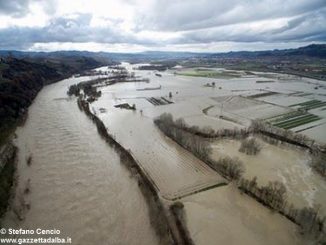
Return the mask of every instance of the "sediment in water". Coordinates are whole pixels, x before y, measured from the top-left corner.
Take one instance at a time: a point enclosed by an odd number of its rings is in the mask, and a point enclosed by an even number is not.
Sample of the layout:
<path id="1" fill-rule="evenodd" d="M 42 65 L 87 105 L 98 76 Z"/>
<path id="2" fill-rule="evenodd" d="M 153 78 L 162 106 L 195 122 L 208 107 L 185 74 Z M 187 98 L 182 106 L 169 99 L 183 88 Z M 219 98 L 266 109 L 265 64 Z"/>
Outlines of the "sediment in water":
<path id="1" fill-rule="evenodd" d="M 101 120 L 96 116 L 90 112 L 89 106 L 88 102 L 79 97 L 77 101 L 79 109 L 85 112 L 85 113 L 95 124 L 97 128 L 98 132 L 109 145 L 119 154 L 121 161 L 131 172 L 133 176 L 137 178 L 140 189 L 144 196 L 149 208 L 150 221 L 156 232 L 160 240 L 160 244 L 189 244 L 185 238 L 180 235 L 180 230 L 175 230 L 176 225 L 170 224 L 175 220 L 170 217 L 161 200 L 156 190 L 155 185 L 139 166 L 134 158 L 131 153 L 120 145 L 108 132 L 105 126 Z"/>

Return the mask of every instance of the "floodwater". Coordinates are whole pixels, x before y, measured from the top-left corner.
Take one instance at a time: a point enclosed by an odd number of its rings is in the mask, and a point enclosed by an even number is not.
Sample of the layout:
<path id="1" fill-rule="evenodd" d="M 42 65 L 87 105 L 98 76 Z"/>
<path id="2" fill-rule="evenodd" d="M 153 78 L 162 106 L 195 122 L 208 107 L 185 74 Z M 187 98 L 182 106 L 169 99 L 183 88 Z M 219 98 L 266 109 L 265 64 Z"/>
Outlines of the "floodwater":
<path id="1" fill-rule="evenodd" d="M 326 89 L 322 81 L 283 74 L 255 72 L 254 75 L 244 75 L 240 71 L 241 77 L 227 79 L 185 76 L 173 74 L 177 70 L 168 70 L 164 72 L 159 72 L 162 76 L 156 76 L 154 71 L 138 70 L 134 70 L 139 64 L 131 65 L 127 63 L 122 64 L 129 72 L 133 72 L 138 76 L 149 79 L 150 83 L 122 83 L 111 86 L 101 88 L 103 94 L 109 95 L 119 103 L 125 102 L 134 103 L 142 110 L 146 116 L 154 117 L 164 112 L 170 112 L 176 117 L 183 117 L 190 125 L 206 126 L 210 126 L 215 129 L 240 127 L 250 125 L 250 119 L 263 119 L 290 111 L 292 108 L 285 107 L 293 103 L 316 99 L 325 101 Z M 241 107 L 236 110 L 233 108 L 227 109 L 227 104 L 233 104 L 225 101 L 228 97 L 245 96 L 261 94 L 268 92 L 275 92 L 280 94 L 255 98 L 257 106 L 246 106 L 243 99 L 242 101 L 232 100 Z M 304 129 L 308 129 L 300 132 L 322 143 L 326 142 L 325 136 L 317 133 L 323 129 L 319 127 L 314 130 L 308 130 L 317 122 L 313 122 L 304 125 Z M 161 97 L 162 95 L 175 103 L 167 106 L 154 107 L 144 98 L 153 97 Z M 227 121 L 217 120 L 217 117 L 221 111 L 221 103 L 223 103 L 223 115 L 236 120 L 240 125 L 235 125 Z M 312 110 L 308 112 L 318 115 L 324 119 L 317 121 L 319 124 L 325 124 L 325 110 L 319 110 L 324 108 L 320 108 L 317 110 Z M 209 110 L 207 115 L 203 117 L 202 110 L 210 106 L 215 106 Z M 140 90 L 146 88 L 156 88 L 161 86 L 161 89 L 155 90 Z M 213 82 L 217 85 L 213 87 L 204 86 Z M 258 81 L 275 81 L 270 83 L 255 83 Z M 172 94 L 172 98 L 168 98 L 170 91 Z M 107 71 L 107 66 L 102 70 Z M 222 101 L 217 100 L 222 97 Z"/>
<path id="2" fill-rule="evenodd" d="M 92 110 L 104 123 L 110 132 L 124 147 L 128 148 L 157 186 L 162 196 L 168 199 L 180 198 L 185 206 L 186 222 L 191 236 L 197 244 L 304 244 L 294 224 L 278 214 L 274 213 L 250 197 L 243 195 L 231 184 L 194 194 L 193 190 L 199 190 L 222 180 L 214 175 L 201 162 L 195 159 L 176 144 L 162 135 L 151 121 L 157 116 L 165 112 L 171 113 L 174 118 L 184 118 L 188 124 L 202 127 L 210 126 L 215 129 L 228 128 L 238 128 L 248 125 L 248 118 L 262 118 L 289 111 L 284 107 L 256 101 L 248 113 L 249 105 L 244 103 L 252 100 L 237 97 L 269 92 L 280 92 L 286 95 L 298 92 L 313 92 L 316 81 L 312 82 L 307 79 L 301 79 L 292 76 L 271 74 L 259 74 L 267 77 L 252 76 L 230 79 L 217 79 L 174 75 L 172 71 L 160 72 L 161 76 L 155 76 L 155 72 L 132 70 L 136 65 L 123 64 L 129 71 L 133 71 L 138 76 L 151 79 L 149 83 L 122 83 L 100 88 L 103 94 L 99 100 L 91 104 Z M 246 176 L 253 177 L 257 174 L 259 183 L 266 183 L 270 180 L 279 180 L 284 182 L 288 188 L 289 200 L 294 203 L 296 207 L 311 206 L 324 203 L 324 181 L 320 178 L 316 178 L 311 169 L 306 163 L 310 160 L 306 155 L 266 145 L 255 162 L 248 158 L 245 162 L 247 169 Z M 225 147 L 226 155 L 237 156 L 239 145 L 223 143 L 221 145 L 217 143 L 214 152 L 218 158 L 223 152 L 219 149 Z M 175 103 L 158 106 L 151 105 L 145 98 L 162 96 Z M 135 111 L 114 108 L 114 105 L 122 103 L 136 104 Z M 218 119 L 221 101 L 224 105 L 223 115 L 236 120 L 237 122 Z M 270 80 L 272 76 L 274 83 L 256 83 L 257 80 Z M 233 98 L 233 103 L 223 103 L 226 98 Z M 216 87 L 204 86 L 215 81 Z M 212 107 L 206 115 L 203 110 Z M 158 87 L 162 89 L 152 90 Z M 172 97 L 168 96 L 171 91 Z"/>
<path id="3" fill-rule="evenodd" d="M 18 177 L 17 193 L 14 202 L 14 209 L 19 210 L 24 219 L 19 221 L 13 211 L 7 213 L 3 222 L 5 227 L 10 227 L 27 229 L 57 229 L 61 231 L 60 237 L 72 237 L 72 244 L 160 244 L 150 223 L 147 205 L 138 187 L 136 179 L 132 178 L 115 151 L 106 144 L 97 133 L 95 125 L 77 108 L 76 98 L 70 99 L 66 96 L 67 86 L 90 78 L 83 78 L 72 78 L 45 87 L 39 94 L 29 110 L 29 117 L 24 127 L 18 129 L 16 142 L 19 148 Z M 31 209 L 22 210 L 22 203 L 29 204 Z M 32 155 L 32 164 L 27 167 L 26 160 Z M 27 193 L 23 193 L 28 188 Z"/>
<path id="4" fill-rule="evenodd" d="M 197 158 L 191 153 L 180 146 L 170 139 L 163 135 L 153 123 L 152 118 L 148 118 L 137 111 L 130 111 L 109 107 L 111 101 L 102 96 L 99 101 L 93 104 L 96 112 L 99 113 L 99 108 L 103 108 L 107 109 L 107 113 L 101 113 L 98 115 L 107 127 L 109 132 L 115 137 L 117 141 L 130 151 L 148 176 L 154 183 L 164 198 L 171 200 L 211 186 L 225 182 L 221 176 Z"/>
<path id="5" fill-rule="evenodd" d="M 205 188 L 220 184 L 226 182 L 223 178 L 206 164 L 195 157 L 191 153 L 163 135 L 153 122 L 153 118 L 161 113 L 165 112 L 163 108 L 174 108 L 174 112 L 180 114 L 189 106 L 185 105 L 182 110 L 180 107 L 161 106 L 155 107 L 144 98 L 146 95 L 155 94 L 155 96 L 161 96 L 169 90 L 160 90 L 140 91 L 135 89 L 144 86 L 157 87 L 157 84 L 151 84 L 143 83 L 122 83 L 102 88 L 102 96 L 96 101 L 91 104 L 91 108 L 104 123 L 110 134 L 114 136 L 118 142 L 131 152 L 149 178 L 153 181 L 162 196 L 166 199 L 173 200 Z M 134 111 L 116 108 L 113 106 L 116 104 L 127 102 L 131 104 L 135 103 L 137 110 Z M 174 76 L 169 76 L 172 80 L 164 78 L 165 84 L 174 82 Z M 208 102 L 203 102 L 203 108 L 206 108 Z M 195 113 L 201 113 L 200 106 Z M 105 108 L 105 113 L 101 113 L 101 108 Z M 135 73 L 142 76 L 143 71 Z M 137 94 L 140 98 L 135 98 L 135 94 Z M 194 111 L 190 108 L 189 113 Z M 156 78 L 152 83 L 156 83 Z M 122 97 L 129 99 L 120 99 Z M 188 91 L 193 91 L 193 88 Z M 156 76 L 152 74 L 151 77 Z"/>
<path id="6" fill-rule="evenodd" d="M 213 189 L 190 196 L 182 199 L 185 209 L 185 217 L 190 234 L 196 245 L 205 245 L 226 244 L 235 245 L 239 244 L 248 245 L 258 245 L 262 244 L 269 245 L 287 245 L 291 244 L 296 245 L 301 245 L 306 244 L 302 237 L 298 234 L 296 225 L 291 222 L 277 213 L 274 213 L 247 195 L 241 194 L 234 185 L 229 185 Z"/>
<path id="7" fill-rule="evenodd" d="M 324 180 L 319 174 L 312 170 L 309 164 L 311 160 L 311 155 L 307 151 L 288 145 L 277 146 L 269 144 L 257 138 L 256 138 L 263 149 L 256 155 L 248 155 L 238 151 L 242 142 L 238 140 L 226 139 L 217 140 L 211 144 L 213 149 L 212 156 L 213 158 L 217 159 L 225 156 L 236 157 L 243 161 L 246 170 L 243 176 L 247 179 L 251 179 L 256 176 L 257 178 L 258 186 L 267 185 L 269 181 L 279 181 L 283 183 L 287 190 L 287 201 L 298 208 L 302 208 L 306 206 L 313 207 L 320 206 L 320 212 L 325 215 L 326 211 L 326 185 Z"/>
<path id="8" fill-rule="evenodd" d="M 101 87 L 102 95 L 98 100 L 91 104 L 93 110 L 104 122 L 111 134 L 113 134 L 120 143 L 130 150 L 143 166 L 145 170 L 155 182 L 162 193 L 168 198 L 173 198 L 192 191 L 205 183 L 211 186 L 215 179 L 219 181 L 209 170 L 203 170 L 202 164 L 194 159 L 190 160 L 188 154 L 177 145 L 163 137 L 152 122 L 154 118 L 165 112 L 170 113 L 176 118 L 184 118 L 189 125 L 195 125 L 201 127 L 209 126 L 216 130 L 226 128 L 232 129 L 248 126 L 253 118 L 264 118 L 288 112 L 291 110 L 281 105 L 266 103 L 262 101 L 240 97 L 250 94 L 265 93 L 269 91 L 282 92 L 283 96 L 290 97 L 286 94 L 303 91 L 311 92 L 318 81 L 278 74 L 260 74 L 253 76 L 244 76 L 232 79 L 217 79 L 174 75 L 172 71 L 160 72 L 161 76 L 156 76 L 155 72 L 133 69 L 139 65 L 131 65 L 127 63 L 123 63 L 127 70 L 140 77 L 149 79 L 150 83 L 119 83 L 111 86 Z M 297 199 L 301 200 L 303 194 L 307 204 L 312 205 L 312 200 L 318 196 L 318 191 L 314 187 L 310 187 L 297 194 L 297 188 L 293 188 L 294 195 L 300 195 Z M 145 98 L 162 96 L 175 103 L 167 105 L 155 106 Z M 115 104 L 127 103 L 136 105 L 136 111 L 113 108 Z M 296 169 L 297 165 L 304 166 L 296 175 L 306 173 L 310 169 L 307 165 L 295 163 L 298 159 L 290 159 L 293 163 L 290 167 Z M 274 79 L 274 83 L 256 83 L 257 80 L 270 80 Z M 226 117 L 234 119 L 234 121 L 218 118 L 221 113 Z M 217 83 L 215 87 L 208 87 L 204 85 L 213 82 Z M 277 164 L 272 162 L 268 167 L 275 169 Z M 150 90 L 140 90 L 146 88 L 158 88 L 162 89 Z M 277 178 L 289 179 L 284 174 Z M 272 153 L 278 149 L 271 149 L 267 151 Z M 106 108 L 105 113 L 101 113 L 101 108 Z M 265 159 L 274 159 L 272 154 Z M 205 115 L 204 108 L 209 108 Z M 220 106 L 223 102 L 223 112 Z M 171 91 L 172 97 L 168 96 Z"/>

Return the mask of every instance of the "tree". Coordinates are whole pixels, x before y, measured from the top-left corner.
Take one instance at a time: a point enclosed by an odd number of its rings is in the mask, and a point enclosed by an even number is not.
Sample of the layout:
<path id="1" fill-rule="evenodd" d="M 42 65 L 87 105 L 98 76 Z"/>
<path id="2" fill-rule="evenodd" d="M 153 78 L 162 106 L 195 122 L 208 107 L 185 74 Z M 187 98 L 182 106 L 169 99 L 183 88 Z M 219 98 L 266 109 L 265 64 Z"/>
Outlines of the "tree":
<path id="1" fill-rule="evenodd" d="M 80 92 L 80 88 L 75 84 L 73 85 L 71 85 L 68 90 L 67 94 L 70 96 L 72 95 L 79 96 Z"/>
<path id="2" fill-rule="evenodd" d="M 248 187 L 249 191 L 255 194 L 257 189 L 258 189 L 257 182 L 257 177 L 255 177 L 257 176 L 253 177 L 251 181 L 249 182 Z"/>
<path id="3" fill-rule="evenodd" d="M 245 170 L 244 166 L 242 162 L 242 161 L 237 158 L 223 157 L 225 158 L 221 158 L 217 161 L 210 159 L 209 162 L 214 169 L 219 172 L 233 180 L 239 180 L 244 172 Z M 242 184 L 247 184 L 243 182 Z"/>
<path id="4" fill-rule="evenodd" d="M 183 118 L 180 118 L 175 121 L 175 125 L 179 128 L 183 129 L 187 127 L 188 126 Z"/>
<path id="5" fill-rule="evenodd" d="M 285 200 L 286 189 L 283 183 L 282 183 L 278 181 L 272 181 L 274 182 L 269 182 L 268 185 L 260 188 L 261 197 L 267 205 L 268 205 L 277 210 L 281 210 L 284 206 Z"/>

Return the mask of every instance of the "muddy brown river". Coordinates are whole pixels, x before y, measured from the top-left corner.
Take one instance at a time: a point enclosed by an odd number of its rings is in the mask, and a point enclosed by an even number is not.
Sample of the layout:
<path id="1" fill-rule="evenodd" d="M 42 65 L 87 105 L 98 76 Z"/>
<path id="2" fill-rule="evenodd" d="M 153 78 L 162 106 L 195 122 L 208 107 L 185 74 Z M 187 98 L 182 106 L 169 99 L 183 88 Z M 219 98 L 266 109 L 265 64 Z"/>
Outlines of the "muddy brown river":
<path id="1" fill-rule="evenodd" d="M 97 133 L 95 125 L 78 109 L 75 98 L 69 99 L 66 94 L 68 86 L 89 78 L 68 79 L 45 87 L 39 94 L 29 110 L 29 115 L 25 125 L 17 130 L 16 144 L 19 148 L 19 157 L 17 169 L 18 177 L 16 196 L 14 202 L 14 209 L 24 220 L 19 220 L 12 210 L 5 215 L 4 222 L 5 227 L 29 229 L 59 229 L 62 237 L 68 236 L 72 238 L 72 244 L 146 244 L 150 245 L 159 243 L 154 230 L 149 223 L 148 208 L 135 180 L 121 162 L 116 152 L 105 143 Z M 27 165 L 27 158 L 32 155 L 32 161 L 30 166 Z M 26 204 L 31 207 L 26 209 Z M 25 204 L 25 208 L 21 207 Z"/>

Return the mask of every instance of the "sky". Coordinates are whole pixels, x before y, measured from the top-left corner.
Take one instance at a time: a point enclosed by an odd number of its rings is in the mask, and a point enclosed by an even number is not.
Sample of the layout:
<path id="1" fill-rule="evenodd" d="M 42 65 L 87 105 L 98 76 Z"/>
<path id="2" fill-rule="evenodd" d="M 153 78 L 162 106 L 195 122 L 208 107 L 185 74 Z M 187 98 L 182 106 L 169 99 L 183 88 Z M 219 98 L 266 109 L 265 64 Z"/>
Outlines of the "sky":
<path id="1" fill-rule="evenodd" d="M 110 52 L 137 52 L 153 50 L 164 51 L 221 52 L 247 50 L 260 50 L 294 48 L 315 43 L 326 43 L 326 0 L 0 0 L 0 49 L 7 50 L 42 51 L 71 50 L 105 51 Z"/>

